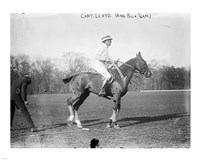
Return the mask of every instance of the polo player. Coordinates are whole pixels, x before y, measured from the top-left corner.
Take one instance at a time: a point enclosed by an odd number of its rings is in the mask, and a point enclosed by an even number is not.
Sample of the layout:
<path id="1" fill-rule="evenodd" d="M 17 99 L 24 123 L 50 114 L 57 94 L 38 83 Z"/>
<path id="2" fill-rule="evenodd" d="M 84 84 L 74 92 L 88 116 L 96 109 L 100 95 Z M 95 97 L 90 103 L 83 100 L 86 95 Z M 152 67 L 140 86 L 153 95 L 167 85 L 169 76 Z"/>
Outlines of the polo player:
<path id="1" fill-rule="evenodd" d="M 111 36 L 107 35 L 101 38 L 101 44 L 98 48 L 96 52 L 95 59 L 96 59 L 95 61 L 94 68 L 97 72 L 103 76 L 103 80 L 100 92 L 99 91 L 99 96 L 101 96 L 105 95 L 105 87 L 106 85 L 109 81 L 111 77 L 111 74 L 107 71 L 114 65 L 116 67 L 115 63 L 117 63 L 118 62 L 112 59 L 108 52 L 108 48 L 111 44 L 112 43 L 112 39 Z M 123 77 L 122 78 L 123 80 Z"/>

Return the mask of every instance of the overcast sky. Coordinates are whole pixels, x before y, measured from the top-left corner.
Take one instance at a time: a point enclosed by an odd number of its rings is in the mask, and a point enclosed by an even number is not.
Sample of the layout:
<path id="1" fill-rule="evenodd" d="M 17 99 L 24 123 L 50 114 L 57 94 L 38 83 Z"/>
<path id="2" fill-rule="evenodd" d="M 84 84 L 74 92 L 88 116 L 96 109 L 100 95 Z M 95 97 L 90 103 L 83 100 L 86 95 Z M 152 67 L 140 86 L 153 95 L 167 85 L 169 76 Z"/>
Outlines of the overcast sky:
<path id="1" fill-rule="evenodd" d="M 33 56 L 54 57 L 61 58 L 64 52 L 71 51 L 78 52 L 87 57 L 92 57 L 100 43 L 101 37 L 107 34 L 111 35 L 113 39 L 113 42 L 109 49 L 109 52 L 113 57 L 118 58 L 122 61 L 126 61 L 134 57 L 137 52 L 140 51 L 144 59 L 148 62 L 153 59 L 176 66 L 190 66 L 190 14 L 141 14 L 146 17 L 142 19 L 138 13 L 122 13 L 117 18 L 115 13 L 111 14 L 89 14 L 79 13 L 77 14 L 11 14 L 11 54 L 15 55 L 20 53 L 24 53 Z"/>

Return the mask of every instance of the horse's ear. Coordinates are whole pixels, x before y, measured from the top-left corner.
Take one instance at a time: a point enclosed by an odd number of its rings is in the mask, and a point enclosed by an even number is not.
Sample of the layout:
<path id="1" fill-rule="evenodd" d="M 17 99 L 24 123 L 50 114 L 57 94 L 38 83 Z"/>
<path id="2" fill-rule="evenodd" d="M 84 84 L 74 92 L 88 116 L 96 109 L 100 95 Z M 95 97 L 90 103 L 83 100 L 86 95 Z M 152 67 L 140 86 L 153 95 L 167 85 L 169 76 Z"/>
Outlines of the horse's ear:
<path id="1" fill-rule="evenodd" d="M 141 54 L 139 50 L 138 56 L 141 57 Z"/>
<path id="2" fill-rule="evenodd" d="M 139 51 L 138 54 L 136 53 L 137 58 L 141 59 L 141 55 Z"/>

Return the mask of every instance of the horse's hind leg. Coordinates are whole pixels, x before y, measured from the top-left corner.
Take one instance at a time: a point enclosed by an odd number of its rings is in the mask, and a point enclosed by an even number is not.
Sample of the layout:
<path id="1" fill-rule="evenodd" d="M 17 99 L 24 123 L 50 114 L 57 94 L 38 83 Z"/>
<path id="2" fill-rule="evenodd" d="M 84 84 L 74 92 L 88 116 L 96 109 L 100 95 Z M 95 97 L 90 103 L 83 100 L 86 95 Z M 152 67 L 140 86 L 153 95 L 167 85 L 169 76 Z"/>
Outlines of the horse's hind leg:
<path id="1" fill-rule="evenodd" d="M 74 105 L 75 119 L 75 123 L 76 123 L 78 128 L 82 128 L 82 125 L 79 119 L 78 114 L 78 110 L 80 106 L 85 100 L 89 95 L 90 93 L 87 89 L 80 97 L 76 102 Z"/>
<path id="2" fill-rule="evenodd" d="M 68 107 L 69 109 L 70 115 L 67 120 L 69 124 L 73 123 L 75 115 L 74 106 L 73 108 L 73 103 L 78 100 L 80 96 L 78 96 L 74 94 L 73 95 L 73 96 L 68 99 L 67 100 Z"/>

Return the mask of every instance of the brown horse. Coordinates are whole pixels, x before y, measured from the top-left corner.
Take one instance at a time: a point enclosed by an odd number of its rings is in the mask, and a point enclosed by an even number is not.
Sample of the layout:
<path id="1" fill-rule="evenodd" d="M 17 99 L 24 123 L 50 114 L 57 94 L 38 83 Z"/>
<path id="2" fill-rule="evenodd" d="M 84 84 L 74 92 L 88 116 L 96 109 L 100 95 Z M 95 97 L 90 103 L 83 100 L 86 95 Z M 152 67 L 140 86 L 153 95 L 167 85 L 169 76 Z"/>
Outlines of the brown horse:
<path id="1" fill-rule="evenodd" d="M 114 103 L 113 109 L 113 113 L 111 117 L 107 126 L 108 127 L 120 128 L 118 124 L 117 125 L 117 120 L 116 118 L 118 113 L 119 113 L 121 105 L 121 97 L 125 95 L 127 93 L 128 89 L 128 85 L 134 73 L 138 73 L 145 76 L 147 78 L 151 77 L 151 73 L 145 61 L 141 56 L 140 51 L 136 56 L 136 57 L 128 61 L 122 65 L 118 68 L 112 69 L 111 72 L 114 76 L 111 82 L 106 85 L 105 90 L 106 95 L 103 97 L 112 100 Z M 67 101 L 70 113 L 70 117 L 68 119 L 68 123 L 72 123 L 75 119 L 75 123 L 76 123 L 78 128 L 82 128 L 81 122 L 80 121 L 78 117 L 78 112 L 77 112 L 80 106 L 89 95 L 91 91 L 91 93 L 98 94 L 100 90 L 103 79 L 102 75 L 101 75 L 97 73 L 87 72 L 83 72 L 64 79 L 63 80 L 64 84 L 70 82 L 70 86 L 72 93 L 72 97 L 70 97 Z M 126 78 L 122 78 L 122 73 L 125 77 Z M 120 73 L 121 70 L 121 75 Z"/>

